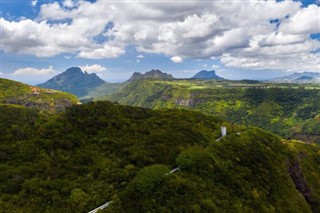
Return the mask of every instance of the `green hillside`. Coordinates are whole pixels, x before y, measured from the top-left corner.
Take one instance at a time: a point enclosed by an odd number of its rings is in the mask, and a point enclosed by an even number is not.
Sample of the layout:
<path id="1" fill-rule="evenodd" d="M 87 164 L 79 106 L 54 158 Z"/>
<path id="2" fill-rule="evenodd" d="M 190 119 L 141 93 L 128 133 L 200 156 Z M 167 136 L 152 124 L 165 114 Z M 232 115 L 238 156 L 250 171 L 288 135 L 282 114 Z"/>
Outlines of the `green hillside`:
<path id="1" fill-rule="evenodd" d="M 317 212 L 320 207 L 320 147 L 316 144 L 308 144 L 292 141 L 286 141 L 275 135 L 257 128 L 248 128 L 231 124 L 220 119 L 195 112 L 175 109 L 171 110 L 152 110 L 97 101 L 89 104 L 71 106 L 63 113 L 52 115 L 39 114 L 35 109 L 0 106 L 0 209 L 4 212 L 87 212 L 107 202 L 112 201 L 106 212 Z M 219 141 L 221 124 L 227 126 L 228 135 Z M 180 168 L 177 172 L 171 174 L 169 169 Z"/>
<path id="2" fill-rule="evenodd" d="M 73 95 L 63 92 L 47 89 L 37 87 L 6 79 L 0 78 L 0 104 L 8 104 L 19 105 L 27 107 L 32 107 L 38 109 L 42 111 L 48 111 L 52 113 L 60 112 L 65 111 L 66 107 L 70 107 L 72 104 L 76 104 L 78 102 L 77 98 Z"/>
<path id="3" fill-rule="evenodd" d="M 220 81 L 214 80 L 208 81 L 202 80 L 173 80 L 169 81 L 151 80 L 141 80 L 127 85 L 110 95 L 103 97 L 103 99 L 117 102 L 123 104 L 153 108 L 181 108 L 190 109 L 213 115 L 221 116 L 227 120 L 238 124 L 253 125 L 266 129 L 287 138 L 294 138 L 312 142 L 316 141 L 320 143 L 320 90 L 320 86 L 307 86 L 292 84 L 283 84 L 261 83 L 254 81 Z"/>

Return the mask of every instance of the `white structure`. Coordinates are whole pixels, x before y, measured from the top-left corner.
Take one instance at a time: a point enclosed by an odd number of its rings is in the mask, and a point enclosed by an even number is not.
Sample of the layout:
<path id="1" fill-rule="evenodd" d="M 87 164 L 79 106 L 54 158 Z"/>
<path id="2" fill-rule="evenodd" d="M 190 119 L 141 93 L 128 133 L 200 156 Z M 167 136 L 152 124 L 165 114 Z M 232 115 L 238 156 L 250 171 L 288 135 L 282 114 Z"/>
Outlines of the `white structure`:
<path id="1" fill-rule="evenodd" d="M 227 127 L 225 126 L 221 126 L 221 137 L 225 137 L 227 134 Z"/>
<path id="2" fill-rule="evenodd" d="M 112 201 L 108 202 L 101 206 L 87 213 L 96 213 L 100 210 L 102 210 L 106 208 L 107 206 L 108 208 L 108 206 L 111 202 Z"/>

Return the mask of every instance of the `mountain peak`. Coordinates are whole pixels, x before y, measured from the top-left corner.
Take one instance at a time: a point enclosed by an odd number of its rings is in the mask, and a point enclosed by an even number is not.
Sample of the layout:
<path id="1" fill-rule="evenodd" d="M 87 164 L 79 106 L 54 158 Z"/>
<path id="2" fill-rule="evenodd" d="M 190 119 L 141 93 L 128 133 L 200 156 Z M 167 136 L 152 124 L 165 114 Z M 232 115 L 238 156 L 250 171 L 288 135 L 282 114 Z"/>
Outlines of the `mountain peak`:
<path id="1" fill-rule="evenodd" d="M 216 76 L 215 70 L 208 71 L 206 70 L 202 70 L 200 71 L 192 77 L 190 78 L 193 79 L 223 79 L 223 78 L 217 75 Z"/>
<path id="2" fill-rule="evenodd" d="M 72 74 L 77 73 L 84 73 L 81 69 L 80 67 L 70 67 L 72 68 L 68 68 L 64 73 L 68 73 Z"/>
<path id="3" fill-rule="evenodd" d="M 128 81 L 132 81 L 140 79 L 173 79 L 173 76 L 170 74 L 165 73 L 160 70 L 156 69 L 153 69 L 143 74 L 139 72 L 134 72 L 133 74 Z"/>
<path id="4" fill-rule="evenodd" d="M 77 67 L 72 67 L 67 69 L 67 70 L 52 78 L 46 82 L 42 84 L 39 84 L 38 86 L 51 89 L 59 90 L 72 93 L 73 94 L 79 96 L 77 97 L 82 97 L 86 95 L 87 94 L 89 90 L 93 89 L 105 83 L 105 81 L 104 81 L 98 77 L 95 73 L 88 74 L 86 71 L 82 71 L 81 68 Z"/>

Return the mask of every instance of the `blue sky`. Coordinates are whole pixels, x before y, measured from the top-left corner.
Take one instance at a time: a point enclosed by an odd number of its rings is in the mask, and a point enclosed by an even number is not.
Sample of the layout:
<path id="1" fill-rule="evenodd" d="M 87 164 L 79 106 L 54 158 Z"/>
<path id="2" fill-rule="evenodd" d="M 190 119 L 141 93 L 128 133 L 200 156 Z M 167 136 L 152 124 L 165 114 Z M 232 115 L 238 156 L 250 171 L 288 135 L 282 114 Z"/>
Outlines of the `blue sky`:
<path id="1" fill-rule="evenodd" d="M 70 67 L 79 66 L 90 72 L 96 72 L 100 77 L 109 82 L 120 82 L 128 79 L 133 72 L 145 72 L 155 68 L 172 74 L 178 78 L 190 77 L 200 70 L 216 70 L 220 76 L 230 79 L 266 79 L 286 75 L 290 73 L 308 71 L 319 72 L 320 28 L 319 1 L 211 1 L 192 0 L 180 1 L 107 1 L 103 0 L 91 1 L 64 0 L 59 1 L 23 0 L 17 1 L 1 0 L 1 76 L 31 84 L 37 84 L 45 81 Z"/>

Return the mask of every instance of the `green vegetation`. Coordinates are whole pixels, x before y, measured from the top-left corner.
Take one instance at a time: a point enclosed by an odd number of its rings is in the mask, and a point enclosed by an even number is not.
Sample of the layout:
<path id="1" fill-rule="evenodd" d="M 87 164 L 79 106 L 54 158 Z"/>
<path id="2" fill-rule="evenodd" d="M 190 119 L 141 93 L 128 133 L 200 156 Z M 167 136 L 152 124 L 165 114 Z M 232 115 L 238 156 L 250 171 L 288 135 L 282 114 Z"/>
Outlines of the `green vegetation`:
<path id="1" fill-rule="evenodd" d="M 0 210 L 6 212 L 86 212 L 112 200 L 105 212 L 314 212 L 320 207 L 320 148 L 318 144 L 306 144 L 293 141 L 286 141 L 275 135 L 257 128 L 248 128 L 231 124 L 218 118 L 190 111 L 175 109 L 169 110 L 153 110 L 98 101 L 93 103 L 72 106 L 62 113 L 53 115 L 43 114 L 32 108 L 6 106 L 0 105 Z M 227 125 L 229 135 L 219 141 L 215 141 L 220 135 L 220 125 Z M 168 174 L 170 169 L 181 167 L 176 173 Z M 306 191 L 299 188 L 299 184 L 305 186 Z"/>
<path id="2" fill-rule="evenodd" d="M 0 78 L 0 104 L 20 105 L 27 107 L 32 107 L 40 110 L 49 112 L 53 113 L 65 111 L 66 107 L 70 107 L 72 104 L 76 104 L 78 102 L 77 98 L 73 95 L 66 93 L 54 90 L 44 89 L 37 87 L 32 86 L 18 82 L 6 79 Z"/>
<path id="3" fill-rule="evenodd" d="M 316 141 L 320 141 L 319 123 L 320 109 L 320 86 L 315 86 L 311 87 L 306 85 L 266 83 L 261 83 L 249 80 L 239 81 L 213 80 L 142 80 L 126 85 L 114 93 L 104 97 L 101 99 L 114 101 L 123 104 L 153 108 L 177 108 L 190 109 L 213 115 L 220 116 L 229 121 L 238 124 L 251 125 L 260 127 L 268 130 L 287 138 L 294 138 L 312 142 Z"/>

